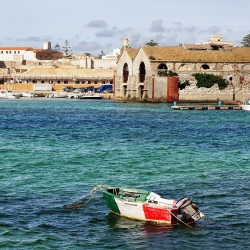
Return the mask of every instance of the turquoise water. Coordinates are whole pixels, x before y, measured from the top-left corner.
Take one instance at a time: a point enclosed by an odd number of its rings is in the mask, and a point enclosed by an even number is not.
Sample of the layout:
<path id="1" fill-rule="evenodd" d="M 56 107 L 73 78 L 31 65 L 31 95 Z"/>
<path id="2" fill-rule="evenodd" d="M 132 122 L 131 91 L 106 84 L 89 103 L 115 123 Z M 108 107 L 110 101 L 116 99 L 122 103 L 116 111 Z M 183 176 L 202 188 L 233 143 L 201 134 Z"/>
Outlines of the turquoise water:
<path id="1" fill-rule="evenodd" d="M 168 104 L 117 103 L 112 101 L 32 99 L 33 100 L 0 100 L 0 170 L 0 249 L 7 249 L 224 249 L 250 249 L 250 169 L 250 112 L 233 110 L 225 111 L 173 111 Z M 180 199 L 185 195 L 193 200 L 213 223 L 202 222 L 191 228 L 182 225 L 172 228 L 156 226 L 119 217 L 109 213 L 105 203 L 100 194 L 90 203 L 80 209 L 67 209 L 66 206 L 85 194 L 98 184 L 117 185 L 153 190 L 166 198 Z"/>

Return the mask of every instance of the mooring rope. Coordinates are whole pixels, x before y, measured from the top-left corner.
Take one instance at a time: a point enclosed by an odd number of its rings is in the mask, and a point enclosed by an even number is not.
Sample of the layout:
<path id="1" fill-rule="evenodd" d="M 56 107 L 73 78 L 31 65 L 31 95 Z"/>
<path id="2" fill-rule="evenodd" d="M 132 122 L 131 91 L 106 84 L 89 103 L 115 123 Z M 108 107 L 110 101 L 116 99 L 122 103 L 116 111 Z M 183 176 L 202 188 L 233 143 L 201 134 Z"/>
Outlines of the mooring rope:
<path id="1" fill-rule="evenodd" d="M 80 208 L 84 206 L 90 202 L 91 200 L 95 198 L 96 192 L 98 190 L 98 186 L 96 186 L 96 187 L 86 194 L 70 204 L 71 205 L 69 205 L 65 208 L 71 209 L 75 208 L 74 209 Z M 79 204 L 79 201 L 83 199 L 89 195 L 91 195 L 91 196 L 86 202 L 82 203 Z"/>
<path id="2" fill-rule="evenodd" d="M 175 213 L 174 215 L 171 211 L 169 212 L 178 220 L 185 225 L 191 228 L 193 227 L 189 225 L 176 216 L 175 217 Z"/>
<path id="3" fill-rule="evenodd" d="M 205 219 L 211 224 L 215 224 L 213 222 L 206 217 L 203 218 Z"/>

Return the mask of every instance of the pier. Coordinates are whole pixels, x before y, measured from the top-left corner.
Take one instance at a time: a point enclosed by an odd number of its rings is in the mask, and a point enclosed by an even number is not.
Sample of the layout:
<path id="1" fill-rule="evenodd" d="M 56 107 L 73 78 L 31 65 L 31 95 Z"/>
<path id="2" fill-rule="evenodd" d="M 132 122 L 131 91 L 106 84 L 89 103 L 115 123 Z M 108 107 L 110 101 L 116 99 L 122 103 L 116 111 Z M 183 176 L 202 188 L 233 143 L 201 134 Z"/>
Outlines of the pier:
<path id="1" fill-rule="evenodd" d="M 235 105 L 203 105 L 199 105 L 181 106 L 177 105 L 175 106 L 171 106 L 171 109 L 176 110 L 241 110 L 243 109 L 239 106 Z"/>

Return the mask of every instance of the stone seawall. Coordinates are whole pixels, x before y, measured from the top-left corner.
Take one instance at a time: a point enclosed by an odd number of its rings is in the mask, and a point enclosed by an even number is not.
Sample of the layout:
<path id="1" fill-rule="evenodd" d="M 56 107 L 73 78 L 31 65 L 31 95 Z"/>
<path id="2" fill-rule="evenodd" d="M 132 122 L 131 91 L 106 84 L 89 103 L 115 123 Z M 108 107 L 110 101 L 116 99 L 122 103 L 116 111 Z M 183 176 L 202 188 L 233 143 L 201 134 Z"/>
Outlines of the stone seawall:
<path id="1" fill-rule="evenodd" d="M 179 90 L 179 101 L 182 102 L 211 102 L 218 101 L 218 99 L 222 101 L 238 101 L 242 102 L 250 97 L 250 90 L 249 86 L 236 86 L 238 87 L 228 86 L 226 89 L 222 90 L 219 89 L 217 84 L 210 88 L 199 88 L 195 85 L 197 84 L 193 84 L 189 86 L 182 90 Z"/>

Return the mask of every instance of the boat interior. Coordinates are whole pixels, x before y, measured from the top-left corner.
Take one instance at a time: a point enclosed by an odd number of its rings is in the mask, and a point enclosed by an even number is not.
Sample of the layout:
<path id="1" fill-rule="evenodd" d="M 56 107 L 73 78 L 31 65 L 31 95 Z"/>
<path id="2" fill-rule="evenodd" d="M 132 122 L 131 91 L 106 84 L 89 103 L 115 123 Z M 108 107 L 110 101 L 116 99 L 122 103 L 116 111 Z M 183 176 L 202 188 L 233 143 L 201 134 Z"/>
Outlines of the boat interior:
<path id="1" fill-rule="evenodd" d="M 116 196 L 117 196 L 122 199 L 133 202 L 139 201 L 142 202 L 146 201 L 146 199 L 148 196 L 150 192 L 145 190 L 136 189 L 132 189 L 114 188 L 109 188 L 111 189 L 107 189 L 108 192 Z"/>

